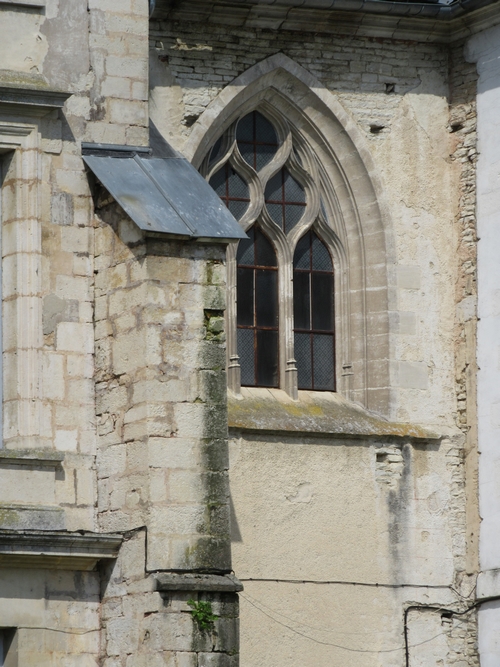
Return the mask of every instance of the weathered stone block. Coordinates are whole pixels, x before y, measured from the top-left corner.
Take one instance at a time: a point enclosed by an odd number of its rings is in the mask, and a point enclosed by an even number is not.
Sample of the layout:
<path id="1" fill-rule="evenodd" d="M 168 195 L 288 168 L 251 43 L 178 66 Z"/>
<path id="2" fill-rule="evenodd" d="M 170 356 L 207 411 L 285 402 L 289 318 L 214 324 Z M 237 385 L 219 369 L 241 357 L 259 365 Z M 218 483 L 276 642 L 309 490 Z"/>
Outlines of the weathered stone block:
<path id="1" fill-rule="evenodd" d="M 139 629 L 135 619 L 119 618 L 108 620 L 106 624 L 106 631 L 107 641 L 106 648 L 107 654 L 111 656 L 115 655 L 118 656 L 124 653 L 131 653 L 138 649 L 139 641 Z"/>
<path id="2" fill-rule="evenodd" d="M 56 333 L 57 349 L 63 351 L 86 353 L 92 354 L 94 346 L 94 335 L 92 325 L 87 323 L 60 322 L 57 325 Z"/>

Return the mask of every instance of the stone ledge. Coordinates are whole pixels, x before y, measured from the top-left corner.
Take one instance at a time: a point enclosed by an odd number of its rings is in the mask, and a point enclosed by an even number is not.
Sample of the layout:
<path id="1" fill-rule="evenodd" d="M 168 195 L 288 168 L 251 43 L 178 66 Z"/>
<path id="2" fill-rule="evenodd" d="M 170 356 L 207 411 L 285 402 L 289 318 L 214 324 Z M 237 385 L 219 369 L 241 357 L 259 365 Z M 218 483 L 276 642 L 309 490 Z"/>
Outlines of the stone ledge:
<path id="1" fill-rule="evenodd" d="M 46 531 L 24 530 L 26 531 L 0 530 L 0 567 L 7 568 L 51 568 L 67 570 L 93 570 L 99 560 L 107 560 L 116 558 L 123 539 L 122 535 L 114 534 L 103 534 L 86 532 Z"/>
<path id="2" fill-rule="evenodd" d="M 293 401 L 283 390 L 246 387 L 241 389 L 241 398 L 228 391 L 228 424 L 230 429 L 260 433 L 281 433 L 306 435 L 315 437 L 350 438 L 384 437 L 401 438 L 420 441 L 439 440 L 441 436 L 420 426 L 404 423 L 390 422 L 374 413 L 372 413 L 332 392 L 299 391 L 299 401 Z"/>
<path id="3" fill-rule="evenodd" d="M 52 111 L 62 109 L 66 101 L 71 95 L 71 93 L 62 91 L 51 90 L 44 80 L 37 79 L 32 82 L 29 77 L 25 77 L 26 81 L 21 80 L 19 83 L 13 83 L 13 73 L 4 71 L 0 77 L 0 111 L 6 113 L 11 113 L 33 116 L 44 116 Z"/>
<path id="4" fill-rule="evenodd" d="M 53 468 L 61 466 L 65 458 L 65 453 L 51 450 L 36 450 L 32 449 L 22 450 L 18 450 L 0 449 L 0 465 L 4 464 L 21 466 L 32 465 L 36 465 L 39 467 L 46 467 Z"/>
<path id="5" fill-rule="evenodd" d="M 43 9 L 46 7 L 46 0 L 36 0 L 38 1 L 30 0 L 0 0 L 0 10 L 4 5 L 9 6 L 17 6 L 26 8 Z"/>
<path id="6" fill-rule="evenodd" d="M 243 590 L 243 586 L 239 580 L 233 575 L 196 574 L 194 573 L 170 573 L 164 572 L 155 575 L 158 591 L 187 591 L 231 593 L 235 592 L 239 592 Z"/>

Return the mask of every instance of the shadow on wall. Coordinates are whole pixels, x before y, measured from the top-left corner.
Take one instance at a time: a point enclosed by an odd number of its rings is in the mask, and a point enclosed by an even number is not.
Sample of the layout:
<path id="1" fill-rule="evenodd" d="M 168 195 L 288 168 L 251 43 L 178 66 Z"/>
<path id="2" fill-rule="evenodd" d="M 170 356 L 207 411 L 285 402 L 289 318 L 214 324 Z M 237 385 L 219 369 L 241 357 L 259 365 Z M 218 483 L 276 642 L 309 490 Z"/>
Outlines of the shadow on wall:
<path id="1" fill-rule="evenodd" d="M 231 542 L 243 542 L 238 522 L 236 515 L 234 504 L 230 494 L 230 528 Z"/>

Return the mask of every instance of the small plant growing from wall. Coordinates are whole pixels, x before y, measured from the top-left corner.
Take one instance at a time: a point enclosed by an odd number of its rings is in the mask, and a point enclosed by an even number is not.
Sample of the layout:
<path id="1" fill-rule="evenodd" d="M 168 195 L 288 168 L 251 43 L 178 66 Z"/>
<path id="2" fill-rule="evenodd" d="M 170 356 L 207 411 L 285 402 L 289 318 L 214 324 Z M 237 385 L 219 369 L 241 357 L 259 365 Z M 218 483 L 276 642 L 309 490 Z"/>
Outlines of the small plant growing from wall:
<path id="1" fill-rule="evenodd" d="M 212 606 L 210 601 L 199 601 L 197 602 L 191 599 L 187 601 L 188 606 L 191 607 L 191 614 L 201 632 L 209 631 L 212 627 L 214 622 L 218 617 L 213 613 Z"/>

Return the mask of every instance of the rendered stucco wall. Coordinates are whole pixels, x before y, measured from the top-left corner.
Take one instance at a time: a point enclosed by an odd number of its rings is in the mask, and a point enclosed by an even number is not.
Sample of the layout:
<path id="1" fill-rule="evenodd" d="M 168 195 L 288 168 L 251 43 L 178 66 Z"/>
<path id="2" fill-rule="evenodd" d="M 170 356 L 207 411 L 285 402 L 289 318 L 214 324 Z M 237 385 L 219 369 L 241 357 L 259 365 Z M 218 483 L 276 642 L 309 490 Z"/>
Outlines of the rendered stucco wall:
<path id="1" fill-rule="evenodd" d="M 498 257 L 500 245 L 500 190 L 499 186 L 500 166 L 500 122 L 498 114 L 500 103 L 500 30 L 497 26 L 471 39 L 467 46 L 467 58 L 477 63 L 478 75 L 478 150 L 479 154 L 477 174 L 478 262 L 478 436 L 480 457 L 479 462 L 479 490 L 480 512 L 482 518 L 479 547 L 481 578 L 486 575 L 485 585 L 481 587 L 482 598 L 498 594 L 498 587 L 487 583 L 495 581 L 490 571 L 500 569 L 500 503 L 498 473 L 500 462 L 499 440 L 500 436 L 500 350 L 499 342 L 500 322 L 500 263 Z M 482 667 L 492 667 L 498 665 L 500 658 L 500 603 L 496 601 L 482 605 L 479 615 L 479 645 Z"/>

